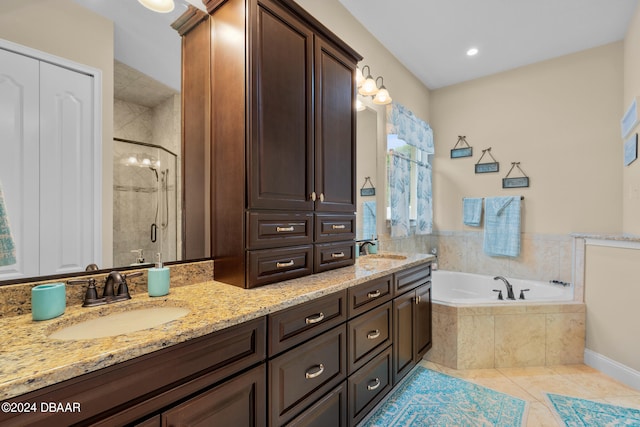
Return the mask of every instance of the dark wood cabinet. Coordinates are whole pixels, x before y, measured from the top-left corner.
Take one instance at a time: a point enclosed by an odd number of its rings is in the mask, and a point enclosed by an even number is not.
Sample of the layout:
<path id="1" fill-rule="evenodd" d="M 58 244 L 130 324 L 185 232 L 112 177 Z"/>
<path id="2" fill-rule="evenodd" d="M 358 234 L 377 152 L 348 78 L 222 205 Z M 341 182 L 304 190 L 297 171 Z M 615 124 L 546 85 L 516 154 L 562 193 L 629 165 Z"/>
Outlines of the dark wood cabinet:
<path id="1" fill-rule="evenodd" d="M 226 382 L 221 385 L 203 393 L 161 414 L 163 427 L 197 426 L 213 426 L 262 427 L 267 425 L 266 418 L 266 377 L 265 368 L 263 364 Z"/>
<path id="2" fill-rule="evenodd" d="M 287 427 L 348 427 L 347 390 L 347 385 L 345 380 L 340 385 L 325 395 L 317 402 L 289 423 L 288 422 Z"/>
<path id="3" fill-rule="evenodd" d="M 184 129 L 205 126 L 205 132 L 188 134 L 197 141 L 184 141 L 191 147 L 205 146 L 201 153 L 210 152 L 211 175 L 211 251 L 216 263 L 215 280 L 248 288 L 353 264 L 355 260 L 353 241 L 355 233 L 355 70 L 359 55 L 291 0 L 209 0 L 206 4 L 210 16 L 199 23 L 205 30 L 191 29 L 183 34 L 184 44 L 190 46 L 183 56 L 183 68 L 193 70 L 184 76 L 196 80 L 183 82 L 190 95 L 197 91 L 192 85 L 199 85 L 208 96 L 184 96 Z M 307 244 L 321 253 L 303 261 L 300 257 L 259 261 L 276 248 L 300 247 Z M 336 251 L 331 259 L 315 262 L 324 257 L 325 247 L 315 245 L 328 242 L 343 242 L 344 250 Z M 310 223 L 308 218 L 315 213 L 342 214 L 342 218 L 318 218 Z M 328 228 L 312 231 L 326 221 L 339 221 Z M 201 76 L 211 75 L 211 80 L 203 84 Z M 211 113 L 203 121 L 201 110 Z M 186 180 L 192 173 L 185 167 Z M 204 71 L 193 72 L 194 67 Z"/>
<path id="4" fill-rule="evenodd" d="M 349 390 L 349 413 L 350 425 L 354 426 L 366 416 L 371 409 L 384 398 L 384 396 L 393 388 L 392 363 L 392 348 L 389 347 L 368 363 L 354 374 L 350 376 L 348 380 Z"/>
<path id="5" fill-rule="evenodd" d="M 393 381 L 394 385 L 398 383 L 418 362 L 431 346 L 431 284 L 425 276 L 425 282 L 413 290 L 396 297 L 393 303 L 394 340 Z"/>

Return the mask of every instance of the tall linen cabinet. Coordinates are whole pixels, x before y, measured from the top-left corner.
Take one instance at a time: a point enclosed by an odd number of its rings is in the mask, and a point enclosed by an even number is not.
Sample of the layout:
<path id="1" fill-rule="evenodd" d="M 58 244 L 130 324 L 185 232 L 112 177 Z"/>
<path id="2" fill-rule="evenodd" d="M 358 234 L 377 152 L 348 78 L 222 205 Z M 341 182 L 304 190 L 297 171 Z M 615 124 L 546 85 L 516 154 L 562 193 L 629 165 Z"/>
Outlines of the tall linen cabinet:
<path id="1" fill-rule="evenodd" d="M 211 163 L 210 190 L 211 247 L 215 262 L 215 280 L 248 288 L 353 264 L 355 260 L 355 85 L 355 67 L 362 57 L 291 0 L 210 0 L 206 5 L 210 15 L 192 19 L 180 30 L 183 34 L 183 98 L 185 161 L 191 155 L 203 165 Z M 185 184 L 190 181 L 186 169 Z"/>

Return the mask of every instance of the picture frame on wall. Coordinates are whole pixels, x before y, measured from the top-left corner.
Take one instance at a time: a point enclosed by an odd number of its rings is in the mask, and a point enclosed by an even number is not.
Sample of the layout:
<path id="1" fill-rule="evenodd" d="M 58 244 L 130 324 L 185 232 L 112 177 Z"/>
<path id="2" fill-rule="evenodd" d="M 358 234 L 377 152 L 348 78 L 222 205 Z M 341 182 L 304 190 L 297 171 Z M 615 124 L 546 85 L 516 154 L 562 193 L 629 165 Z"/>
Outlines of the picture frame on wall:
<path id="1" fill-rule="evenodd" d="M 629 138 L 625 141 L 624 146 L 624 166 L 628 166 L 632 163 L 637 159 L 638 151 L 638 133 L 635 133 Z"/>

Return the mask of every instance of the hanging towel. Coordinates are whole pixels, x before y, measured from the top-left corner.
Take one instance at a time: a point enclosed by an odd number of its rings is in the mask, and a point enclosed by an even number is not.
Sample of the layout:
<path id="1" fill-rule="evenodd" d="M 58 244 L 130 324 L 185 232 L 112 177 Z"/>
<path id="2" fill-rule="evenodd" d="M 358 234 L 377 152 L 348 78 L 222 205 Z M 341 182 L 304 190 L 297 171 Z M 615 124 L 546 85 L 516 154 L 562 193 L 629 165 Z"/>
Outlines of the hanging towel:
<path id="1" fill-rule="evenodd" d="M 508 197 L 500 197 L 486 198 L 485 203 L 485 214 L 484 243 L 483 248 L 485 253 L 491 256 L 498 256 L 517 257 L 520 252 L 520 245 L 521 213 L 520 215 L 521 200 L 520 196 L 510 196 Z"/>
<path id="2" fill-rule="evenodd" d="M 8 218 L 8 213 L 5 204 L 1 183 L 0 185 L 0 266 L 12 265 L 16 263 L 15 245 L 11 235 Z"/>
<path id="3" fill-rule="evenodd" d="M 363 209 L 363 229 L 361 239 L 373 239 L 377 236 L 376 223 L 376 201 L 368 201 L 362 203 Z"/>
<path id="4" fill-rule="evenodd" d="M 463 198 L 463 222 L 465 225 L 477 227 L 481 225 L 482 208 L 483 198 Z"/>

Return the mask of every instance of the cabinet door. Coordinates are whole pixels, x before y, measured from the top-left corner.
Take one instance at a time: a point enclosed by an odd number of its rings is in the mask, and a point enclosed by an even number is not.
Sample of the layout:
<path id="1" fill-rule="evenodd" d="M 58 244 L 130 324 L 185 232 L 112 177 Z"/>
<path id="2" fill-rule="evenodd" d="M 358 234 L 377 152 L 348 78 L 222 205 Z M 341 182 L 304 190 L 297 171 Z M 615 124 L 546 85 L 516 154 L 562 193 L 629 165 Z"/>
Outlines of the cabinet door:
<path id="1" fill-rule="evenodd" d="M 251 109 L 249 136 L 250 140 L 247 156 L 249 195 L 248 208 L 255 209 L 313 210 L 313 203 L 310 198 L 313 184 L 313 103 L 312 83 L 313 71 L 313 33 L 303 23 L 270 0 L 260 0 L 254 15 L 253 47 L 249 93 Z"/>
<path id="2" fill-rule="evenodd" d="M 393 379 L 394 385 L 408 373 L 414 365 L 413 358 L 414 340 L 413 323 L 415 300 L 415 292 L 408 292 L 395 299 L 393 303 L 393 316 L 394 340 L 393 349 L 394 353 L 393 368 Z"/>
<path id="3" fill-rule="evenodd" d="M 315 190 L 318 196 L 315 206 L 316 211 L 329 212 L 355 212 L 355 88 L 355 64 L 320 37 L 316 37 L 315 52 L 315 133 Z"/>
<path id="4" fill-rule="evenodd" d="M 264 363 L 246 373 L 234 378 L 207 392 L 201 394 L 162 414 L 162 425 L 167 427 L 176 426 L 226 426 L 241 427 L 266 426 L 266 377 Z"/>
<path id="5" fill-rule="evenodd" d="M 417 363 L 431 347 L 431 337 L 432 333 L 431 328 L 431 281 L 425 284 L 416 289 L 416 295 L 417 303 L 415 309 L 414 322 L 415 320 L 414 331 L 415 334 L 414 339 L 415 344 L 414 357 Z"/>

